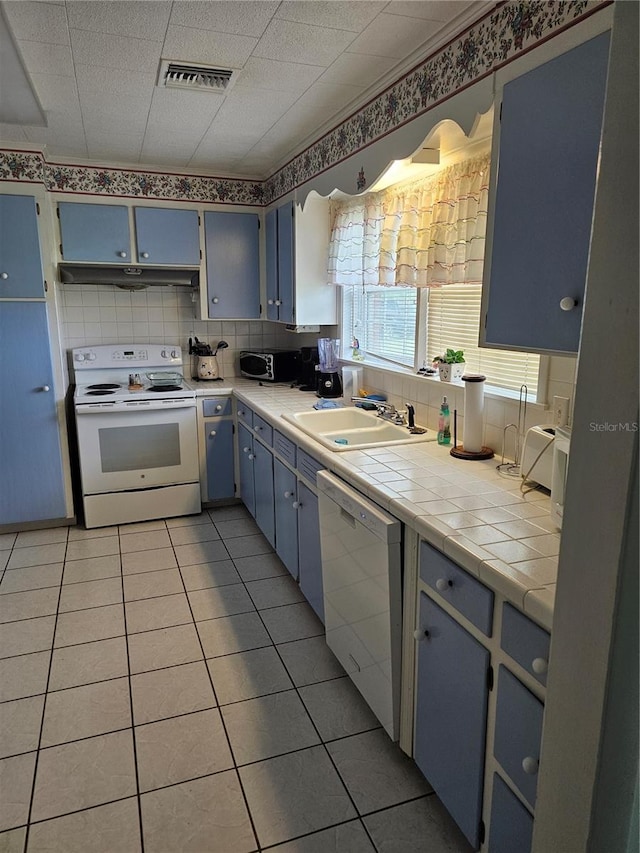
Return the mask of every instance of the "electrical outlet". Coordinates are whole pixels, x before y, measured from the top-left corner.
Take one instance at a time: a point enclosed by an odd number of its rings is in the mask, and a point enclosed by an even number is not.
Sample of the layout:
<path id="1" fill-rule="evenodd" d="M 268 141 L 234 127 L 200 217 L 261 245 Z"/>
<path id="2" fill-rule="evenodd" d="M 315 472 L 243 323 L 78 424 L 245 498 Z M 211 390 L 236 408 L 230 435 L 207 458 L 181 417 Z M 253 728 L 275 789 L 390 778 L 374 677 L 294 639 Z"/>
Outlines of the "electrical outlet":
<path id="1" fill-rule="evenodd" d="M 565 426 L 568 424 L 569 410 L 569 398 L 558 396 L 553 396 L 553 422 L 555 426 Z"/>

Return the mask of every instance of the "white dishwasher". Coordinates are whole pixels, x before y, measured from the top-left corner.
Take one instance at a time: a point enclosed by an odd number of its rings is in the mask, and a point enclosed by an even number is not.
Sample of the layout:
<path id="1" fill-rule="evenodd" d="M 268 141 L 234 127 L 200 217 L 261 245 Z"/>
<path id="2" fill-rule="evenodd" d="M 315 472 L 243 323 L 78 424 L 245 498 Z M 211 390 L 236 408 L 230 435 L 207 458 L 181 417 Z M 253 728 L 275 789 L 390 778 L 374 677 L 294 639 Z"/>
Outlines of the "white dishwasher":
<path id="1" fill-rule="evenodd" d="M 319 504 L 326 641 L 391 738 L 397 741 L 399 734 L 402 598 L 401 523 L 328 471 L 319 471 L 317 478 Z"/>

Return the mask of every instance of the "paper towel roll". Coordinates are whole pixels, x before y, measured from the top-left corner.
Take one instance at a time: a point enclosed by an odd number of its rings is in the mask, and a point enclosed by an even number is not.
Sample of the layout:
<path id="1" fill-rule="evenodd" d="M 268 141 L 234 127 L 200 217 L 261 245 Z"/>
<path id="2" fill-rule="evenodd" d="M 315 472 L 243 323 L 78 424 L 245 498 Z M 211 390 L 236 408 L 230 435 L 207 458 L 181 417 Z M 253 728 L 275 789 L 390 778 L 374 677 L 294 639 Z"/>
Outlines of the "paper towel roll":
<path id="1" fill-rule="evenodd" d="M 465 383 L 464 404 L 463 449 L 468 452 L 477 453 L 482 450 L 484 397 L 484 384 L 486 377 L 480 374 L 464 374 L 461 379 Z"/>
<path id="2" fill-rule="evenodd" d="M 349 404 L 352 396 L 359 396 L 359 391 L 363 384 L 363 367 L 343 366 L 342 371 L 343 396 L 345 403 Z"/>

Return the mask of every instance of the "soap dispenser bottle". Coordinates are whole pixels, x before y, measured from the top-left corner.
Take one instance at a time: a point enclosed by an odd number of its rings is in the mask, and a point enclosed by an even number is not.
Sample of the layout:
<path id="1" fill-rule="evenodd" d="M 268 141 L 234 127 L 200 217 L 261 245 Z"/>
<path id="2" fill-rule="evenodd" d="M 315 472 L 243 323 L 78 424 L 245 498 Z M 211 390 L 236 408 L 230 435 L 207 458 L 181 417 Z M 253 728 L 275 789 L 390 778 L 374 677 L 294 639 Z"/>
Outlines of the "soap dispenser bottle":
<path id="1" fill-rule="evenodd" d="M 439 445 L 449 445 L 451 440 L 450 427 L 450 413 L 447 397 L 444 395 L 439 414 L 437 440 Z"/>

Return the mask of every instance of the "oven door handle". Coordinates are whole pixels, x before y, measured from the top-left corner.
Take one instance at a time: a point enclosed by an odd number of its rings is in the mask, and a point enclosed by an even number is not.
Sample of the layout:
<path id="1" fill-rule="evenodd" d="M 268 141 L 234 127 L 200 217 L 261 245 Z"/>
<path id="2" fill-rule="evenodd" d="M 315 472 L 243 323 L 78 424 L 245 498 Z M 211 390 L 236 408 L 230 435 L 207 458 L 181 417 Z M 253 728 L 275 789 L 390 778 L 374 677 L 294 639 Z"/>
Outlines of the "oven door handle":
<path id="1" fill-rule="evenodd" d="M 128 412 L 136 414 L 153 411 L 170 411 L 196 407 L 196 400 L 188 400 L 174 401 L 163 403 L 154 401 L 147 404 L 140 402 L 134 404 L 120 403 L 111 403 L 80 405 L 76 406 L 76 415 L 84 415 L 91 414 L 96 415 L 112 413 L 126 413 Z"/>

